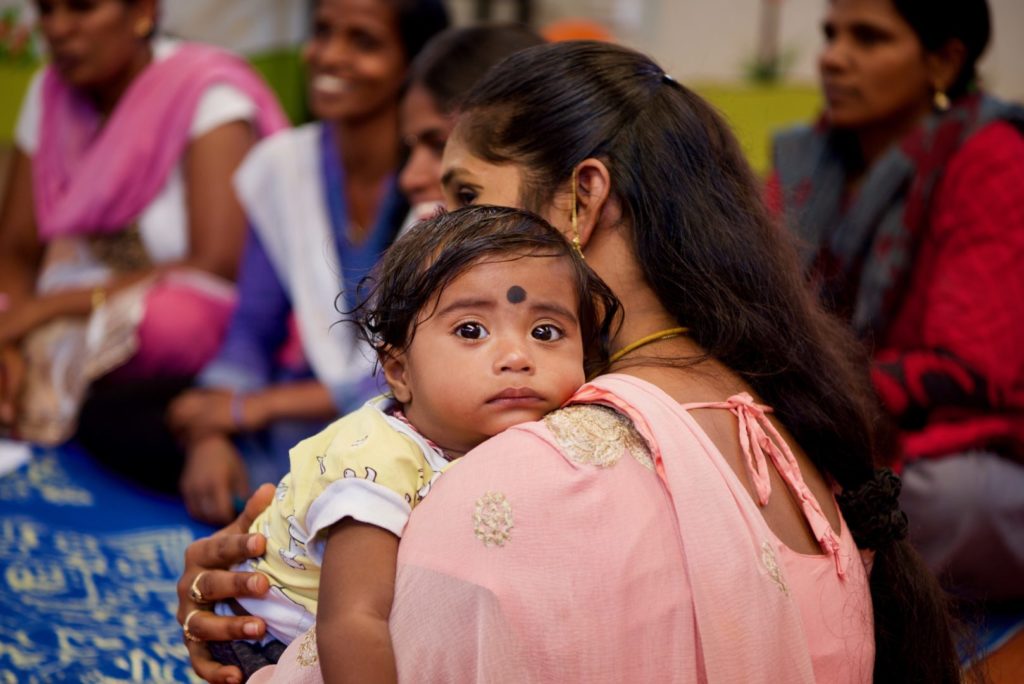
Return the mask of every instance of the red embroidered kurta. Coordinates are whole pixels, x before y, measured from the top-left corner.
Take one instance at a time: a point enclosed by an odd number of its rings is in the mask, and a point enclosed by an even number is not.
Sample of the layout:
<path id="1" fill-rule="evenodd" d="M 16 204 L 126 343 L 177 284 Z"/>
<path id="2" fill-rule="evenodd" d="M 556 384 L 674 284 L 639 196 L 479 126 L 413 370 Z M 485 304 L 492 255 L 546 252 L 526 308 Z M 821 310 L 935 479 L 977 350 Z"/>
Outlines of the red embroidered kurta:
<path id="1" fill-rule="evenodd" d="M 900 425 L 904 460 L 937 457 L 973 449 L 993 449 L 1005 454 L 1024 458 L 1024 138 L 1009 123 L 994 122 L 971 137 L 953 157 L 934 194 L 926 234 L 922 237 L 903 299 L 891 325 L 878 337 L 872 378 L 885 405 Z M 774 174 L 768 183 L 767 200 L 772 210 L 781 216 L 780 188 Z"/>

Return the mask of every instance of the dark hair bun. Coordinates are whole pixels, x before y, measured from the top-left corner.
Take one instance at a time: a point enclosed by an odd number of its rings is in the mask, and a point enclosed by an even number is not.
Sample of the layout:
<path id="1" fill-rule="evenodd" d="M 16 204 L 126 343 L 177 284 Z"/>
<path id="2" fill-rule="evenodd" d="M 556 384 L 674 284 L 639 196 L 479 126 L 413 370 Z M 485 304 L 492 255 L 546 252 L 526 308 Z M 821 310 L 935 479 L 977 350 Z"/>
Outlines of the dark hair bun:
<path id="1" fill-rule="evenodd" d="M 856 489 L 845 491 L 836 497 L 847 524 L 858 546 L 863 549 L 876 549 L 905 538 L 908 530 L 908 520 L 906 514 L 899 508 L 899 494 L 901 490 L 901 480 L 893 471 L 887 468 L 874 470 L 873 476 Z"/>

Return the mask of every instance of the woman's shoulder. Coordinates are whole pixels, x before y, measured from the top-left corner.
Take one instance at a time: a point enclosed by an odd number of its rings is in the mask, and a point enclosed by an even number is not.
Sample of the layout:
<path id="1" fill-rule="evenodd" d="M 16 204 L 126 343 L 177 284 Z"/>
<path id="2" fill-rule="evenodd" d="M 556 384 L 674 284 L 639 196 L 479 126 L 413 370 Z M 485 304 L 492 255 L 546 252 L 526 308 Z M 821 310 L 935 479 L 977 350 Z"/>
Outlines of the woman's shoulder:
<path id="1" fill-rule="evenodd" d="M 47 67 L 42 67 L 34 73 L 26 90 L 21 103 L 15 130 L 15 142 L 22 152 L 30 156 L 34 154 L 39 144 L 39 128 L 43 112 L 42 86 Z"/>
<path id="2" fill-rule="evenodd" d="M 1003 172 L 1009 169 L 1024 169 L 1024 122 L 1021 128 L 1006 120 L 996 120 L 985 125 L 970 137 L 950 160 L 947 175 L 951 176 L 958 173 L 970 173 L 982 176 L 992 172 Z"/>
<path id="3" fill-rule="evenodd" d="M 393 433 L 380 410 L 368 403 L 360 408 L 333 421 L 317 433 L 299 442 L 294 448 L 306 452 L 314 451 L 320 453 L 338 449 L 354 443 L 358 446 L 368 441 L 378 433 Z"/>
<path id="4" fill-rule="evenodd" d="M 778 131 L 773 134 L 771 141 L 772 169 L 777 174 L 787 176 L 794 167 L 802 167 L 815 162 L 827 148 L 829 137 L 820 124 L 797 124 Z M 779 180 L 786 181 L 785 177 Z"/>
<path id="5" fill-rule="evenodd" d="M 614 464 L 624 456 L 630 456 L 649 468 L 652 464 L 649 447 L 631 419 L 616 409 L 601 403 L 582 403 L 569 405 L 547 415 L 541 422 L 550 442 L 566 460 L 581 466 L 607 467 Z"/>
<path id="6" fill-rule="evenodd" d="M 947 230 L 969 229 L 974 233 L 983 230 L 1006 238 L 1006 221 L 1024 221 L 1024 196 L 1020 193 L 1024 184 L 1024 136 L 1021 129 L 1003 119 L 985 125 L 967 140 L 950 160 L 936 190 L 934 213 L 936 223 L 934 229 L 941 233 Z M 988 216 L 994 219 L 988 221 L 962 220 L 963 216 L 975 217 Z"/>
<path id="7" fill-rule="evenodd" d="M 297 153 L 306 152 L 311 148 L 315 148 L 318 138 L 321 124 L 317 121 L 299 126 L 280 130 L 268 136 L 257 142 L 247 156 L 243 166 L 265 168 L 276 170 L 278 164 L 294 157 Z"/>
<path id="8" fill-rule="evenodd" d="M 308 182 L 316 178 L 317 148 L 320 124 L 316 122 L 293 128 L 282 129 L 260 140 L 246 156 L 235 175 L 235 184 L 245 204 L 277 196 L 286 190 L 286 181 Z M 296 173 L 301 168 L 303 173 Z"/>
<path id="9" fill-rule="evenodd" d="M 542 420 L 518 425 L 489 439 L 471 451 L 465 463 L 476 463 L 478 468 L 499 467 L 504 454 L 517 453 L 516 460 L 527 459 L 533 463 L 532 467 L 568 467 L 572 469 L 609 468 L 627 456 L 648 467 L 653 467 L 648 444 L 626 411 L 622 409 L 623 402 L 609 388 L 593 383 L 587 383 L 567 405 L 548 414 Z"/>

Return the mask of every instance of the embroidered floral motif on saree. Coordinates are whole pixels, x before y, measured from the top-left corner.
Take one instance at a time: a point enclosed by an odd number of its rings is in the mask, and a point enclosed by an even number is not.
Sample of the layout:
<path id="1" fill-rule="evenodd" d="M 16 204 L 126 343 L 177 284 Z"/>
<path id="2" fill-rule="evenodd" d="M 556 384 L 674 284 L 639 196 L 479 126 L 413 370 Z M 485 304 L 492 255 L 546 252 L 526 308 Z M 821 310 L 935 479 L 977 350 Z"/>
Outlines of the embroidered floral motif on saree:
<path id="1" fill-rule="evenodd" d="M 615 465 L 624 453 L 628 453 L 646 468 L 653 470 L 654 465 L 647 445 L 630 420 L 613 409 L 598 405 L 572 405 L 551 413 L 543 421 L 557 441 L 560 448 L 572 462 L 582 465 L 590 465 L 603 468 Z"/>
<path id="2" fill-rule="evenodd" d="M 488 492 L 477 500 L 473 519 L 475 536 L 483 542 L 485 546 L 502 546 L 510 540 L 513 527 L 513 519 L 511 506 L 504 494 L 497 492 Z"/>

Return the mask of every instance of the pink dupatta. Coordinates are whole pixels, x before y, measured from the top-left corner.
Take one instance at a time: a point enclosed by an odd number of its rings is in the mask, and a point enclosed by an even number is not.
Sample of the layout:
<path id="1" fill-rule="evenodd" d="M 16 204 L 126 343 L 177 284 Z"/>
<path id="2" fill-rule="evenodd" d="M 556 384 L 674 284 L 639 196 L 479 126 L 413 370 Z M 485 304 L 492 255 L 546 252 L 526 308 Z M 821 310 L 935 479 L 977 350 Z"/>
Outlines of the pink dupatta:
<path id="1" fill-rule="evenodd" d="M 287 126 L 287 120 L 267 85 L 242 59 L 218 48 L 186 42 L 169 58 L 151 63 L 129 86 L 106 123 L 84 97 L 62 81 L 52 66 L 47 66 L 42 85 L 43 114 L 39 147 L 33 158 L 33 184 L 39 237 L 45 241 L 59 236 L 118 232 L 133 222 L 164 185 L 168 175 L 186 148 L 195 109 L 204 90 L 216 83 L 228 83 L 251 97 L 257 108 L 256 124 L 260 137 Z"/>
<path id="2" fill-rule="evenodd" d="M 634 423 L 608 410 L 570 406 L 539 422 L 513 428 L 484 443 L 446 472 L 411 518 L 401 541 L 391 631 L 400 677 L 403 681 L 514 682 L 591 682 L 666 681 L 762 684 L 814 682 L 812 662 L 797 603 L 787 588 L 786 570 L 773 552 L 772 534 L 752 499 L 704 432 L 682 408 L 656 386 L 625 375 L 607 375 L 584 386 L 571 401 L 612 406 Z M 319 681 L 314 639 L 308 636 L 293 643 L 276 668 L 262 669 L 252 681 Z"/>

